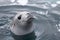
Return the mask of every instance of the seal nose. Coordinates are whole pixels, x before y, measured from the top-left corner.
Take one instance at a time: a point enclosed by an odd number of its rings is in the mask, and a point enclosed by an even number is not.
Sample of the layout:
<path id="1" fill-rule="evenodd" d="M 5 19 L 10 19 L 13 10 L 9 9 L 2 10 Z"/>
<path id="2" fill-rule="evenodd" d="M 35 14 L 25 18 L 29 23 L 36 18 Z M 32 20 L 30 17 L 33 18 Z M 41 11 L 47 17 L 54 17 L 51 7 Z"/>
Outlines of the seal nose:
<path id="1" fill-rule="evenodd" d="M 21 19 L 21 15 L 17 18 L 20 20 Z"/>
<path id="2" fill-rule="evenodd" d="M 30 18 L 26 21 L 29 23 L 33 21 L 33 18 Z"/>

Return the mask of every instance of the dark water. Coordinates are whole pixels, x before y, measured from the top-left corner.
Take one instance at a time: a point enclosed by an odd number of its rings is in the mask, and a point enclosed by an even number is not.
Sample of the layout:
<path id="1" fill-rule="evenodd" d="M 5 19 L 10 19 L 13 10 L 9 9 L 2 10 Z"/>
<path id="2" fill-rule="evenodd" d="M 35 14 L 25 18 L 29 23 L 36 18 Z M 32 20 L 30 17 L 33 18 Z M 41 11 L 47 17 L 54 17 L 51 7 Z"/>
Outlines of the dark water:
<path id="1" fill-rule="evenodd" d="M 60 23 L 59 22 L 60 18 L 59 20 L 60 16 L 57 14 L 53 14 L 47 11 L 50 9 L 39 8 L 41 7 L 30 6 L 26 5 L 28 6 L 23 6 L 15 5 L 11 5 L 9 6 L 1 6 L 0 9 L 0 40 L 14 40 L 11 36 L 9 30 L 10 32 L 9 26 L 10 28 L 10 22 L 11 22 L 13 17 L 15 16 L 17 11 L 26 11 L 33 12 L 32 15 L 36 17 L 36 21 L 35 19 L 33 27 L 34 25 L 35 27 L 35 33 L 37 37 L 36 40 L 60 40 L 60 32 L 58 30 L 56 25 Z M 47 12 L 48 12 L 48 13 L 47 14 Z"/>

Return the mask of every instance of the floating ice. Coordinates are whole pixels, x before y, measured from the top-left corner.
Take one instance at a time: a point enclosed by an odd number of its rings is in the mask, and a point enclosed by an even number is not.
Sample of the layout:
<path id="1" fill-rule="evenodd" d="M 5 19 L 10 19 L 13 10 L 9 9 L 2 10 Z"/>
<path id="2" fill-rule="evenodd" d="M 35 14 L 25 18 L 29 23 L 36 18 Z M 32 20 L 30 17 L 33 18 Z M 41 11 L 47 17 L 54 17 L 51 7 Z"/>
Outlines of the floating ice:
<path id="1" fill-rule="evenodd" d="M 60 32 L 60 29 L 57 30 Z"/>
<path id="2" fill-rule="evenodd" d="M 26 5 L 28 2 L 28 0 L 17 0 L 17 3 L 21 5 Z"/>
<path id="3" fill-rule="evenodd" d="M 60 4 L 60 1 L 55 2 L 58 4 Z"/>
<path id="4" fill-rule="evenodd" d="M 15 2 L 15 0 L 10 0 L 11 2 Z"/>
<path id="5" fill-rule="evenodd" d="M 56 7 L 58 5 L 56 4 L 51 4 L 52 7 Z"/>

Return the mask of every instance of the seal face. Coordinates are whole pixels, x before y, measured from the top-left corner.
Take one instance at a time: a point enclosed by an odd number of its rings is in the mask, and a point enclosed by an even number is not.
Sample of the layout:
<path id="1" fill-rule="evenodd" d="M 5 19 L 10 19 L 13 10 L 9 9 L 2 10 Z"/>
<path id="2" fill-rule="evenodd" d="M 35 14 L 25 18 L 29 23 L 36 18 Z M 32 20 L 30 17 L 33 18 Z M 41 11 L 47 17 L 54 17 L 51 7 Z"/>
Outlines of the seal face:
<path id="1" fill-rule="evenodd" d="M 17 35 L 22 35 L 27 34 L 33 31 L 35 29 L 32 27 L 33 23 L 33 19 L 34 19 L 30 12 L 17 12 L 17 14 L 13 19 L 13 23 L 12 21 L 13 24 L 11 28 L 10 26 L 11 31 Z"/>

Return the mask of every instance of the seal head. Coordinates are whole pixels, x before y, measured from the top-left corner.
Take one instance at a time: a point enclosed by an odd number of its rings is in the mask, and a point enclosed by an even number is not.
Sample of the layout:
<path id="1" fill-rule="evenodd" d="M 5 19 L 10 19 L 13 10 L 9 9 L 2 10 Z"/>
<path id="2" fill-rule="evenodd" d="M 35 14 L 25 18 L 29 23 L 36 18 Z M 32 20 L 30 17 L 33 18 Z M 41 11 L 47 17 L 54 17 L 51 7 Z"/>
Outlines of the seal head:
<path id="1" fill-rule="evenodd" d="M 24 33 L 28 33 L 33 31 L 33 26 L 32 28 L 33 23 L 33 19 L 34 19 L 30 12 L 17 12 L 17 14 L 13 19 L 13 24 L 11 30 L 12 31 L 15 33 L 21 33 L 19 34 Z"/>

